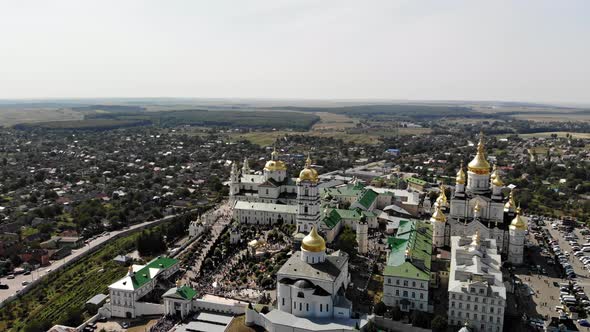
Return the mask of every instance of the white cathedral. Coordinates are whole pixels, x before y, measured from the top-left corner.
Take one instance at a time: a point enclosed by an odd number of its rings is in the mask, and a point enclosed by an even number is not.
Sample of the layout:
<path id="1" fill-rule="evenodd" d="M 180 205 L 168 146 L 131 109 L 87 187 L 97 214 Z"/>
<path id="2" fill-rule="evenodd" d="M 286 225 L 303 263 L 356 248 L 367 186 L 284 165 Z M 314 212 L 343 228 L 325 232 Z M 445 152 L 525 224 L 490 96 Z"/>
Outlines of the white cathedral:
<path id="1" fill-rule="evenodd" d="M 504 185 L 496 166 L 492 168 L 486 158 L 483 137 L 481 133 L 475 157 L 467 166 L 467 177 L 464 171 L 462 163 L 457 175 L 454 193 L 449 203 L 443 188 L 435 204 L 435 210 L 431 219 L 433 226 L 433 247 L 450 247 L 452 236 L 472 236 L 477 233 L 484 239 L 494 239 L 499 253 L 507 256 L 509 262 L 513 264 L 522 264 L 524 241 L 527 227 L 526 222 L 517 210 L 512 190 L 509 197 L 504 197 L 502 191 Z"/>
<path id="2" fill-rule="evenodd" d="M 352 303 L 345 296 L 346 290 L 351 281 L 348 269 L 348 254 L 338 251 L 328 255 L 326 251 L 326 242 L 317 231 L 320 221 L 320 195 L 317 187 L 318 181 L 318 174 L 311 166 L 309 157 L 305 166 L 296 180 L 297 202 L 296 223 L 297 227 L 295 243 L 300 241 L 300 246 L 277 272 L 277 308 L 266 313 L 260 312 L 250 308 L 246 311 L 246 324 L 262 326 L 269 332 L 292 330 L 302 331 L 325 331 L 336 332 L 353 331 L 359 321 L 351 318 Z M 309 233 L 305 236 L 301 236 L 303 232 Z"/>

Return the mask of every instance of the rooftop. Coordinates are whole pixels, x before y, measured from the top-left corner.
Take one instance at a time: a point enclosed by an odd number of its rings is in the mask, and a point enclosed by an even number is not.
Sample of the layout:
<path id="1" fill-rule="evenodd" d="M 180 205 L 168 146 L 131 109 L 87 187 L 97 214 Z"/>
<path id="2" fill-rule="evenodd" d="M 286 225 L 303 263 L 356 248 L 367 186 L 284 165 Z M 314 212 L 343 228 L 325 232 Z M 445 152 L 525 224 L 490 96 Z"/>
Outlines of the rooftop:
<path id="1" fill-rule="evenodd" d="M 432 229 L 431 225 L 425 222 L 414 220 L 401 220 L 399 224 L 397 235 L 388 238 L 388 243 L 391 251 L 387 259 L 387 265 L 384 270 L 384 275 L 391 276 L 424 280 L 430 280 L 432 245 Z"/>

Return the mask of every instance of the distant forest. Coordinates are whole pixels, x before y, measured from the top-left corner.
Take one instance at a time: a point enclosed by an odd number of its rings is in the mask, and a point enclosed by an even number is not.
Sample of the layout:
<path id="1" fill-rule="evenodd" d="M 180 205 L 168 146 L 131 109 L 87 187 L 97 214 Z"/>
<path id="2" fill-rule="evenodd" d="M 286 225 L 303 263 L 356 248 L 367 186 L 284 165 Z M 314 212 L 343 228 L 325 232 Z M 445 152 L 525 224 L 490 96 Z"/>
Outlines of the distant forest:
<path id="1" fill-rule="evenodd" d="M 454 106 L 409 105 L 360 105 L 358 106 L 328 107 L 298 107 L 292 106 L 267 108 L 274 110 L 286 110 L 302 112 L 327 112 L 347 115 L 352 117 L 356 117 L 370 119 L 376 119 L 388 117 L 405 118 L 409 120 L 430 120 L 445 117 L 478 118 L 486 118 L 493 117 L 488 114 L 477 112 L 468 107 Z"/>
<path id="2" fill-rule="evenodd" d="M 117 107 L 109 109 L 101 108 L 103 112 L 86 114 L 84 120 L 72 121 L 57 121 L 14 125 L 14 129 L 31 130 L 36 128 L 51 129 L 108 130 L 127 127 L 152 125 L 164 127 L 172 127 L 181 125 L 202 126 L 210 126 L 240 128 L 283 129 L 289 128 L 297 130 L 307 130 L 321 119 L 314 114 L 280 111 L 229 111 L 189 110 L 149 112 L 142 111 L 136 111 L 135 106 L 129 106 L 133 111 L 124 111 L 127 106 Z M 96 106 L 89 106 L 83 110 L 97 110 Z"/>

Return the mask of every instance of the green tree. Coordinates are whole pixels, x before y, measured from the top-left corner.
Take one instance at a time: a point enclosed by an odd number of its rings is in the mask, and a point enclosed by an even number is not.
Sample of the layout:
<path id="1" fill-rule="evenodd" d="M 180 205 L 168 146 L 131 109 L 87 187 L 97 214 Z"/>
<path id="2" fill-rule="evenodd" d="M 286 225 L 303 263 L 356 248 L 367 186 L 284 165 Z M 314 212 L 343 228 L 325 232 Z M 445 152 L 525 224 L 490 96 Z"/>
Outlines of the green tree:
<path id="1" fill-rule="evenodd" d="M 374 306 L 373 311 L 374 314 L 379 316 L 383 316 L 387 309 L 386 305 L 381 301 Z"/>
<path id="2" fill-rule="evenodd" d="M 431 323 L 431 327 L 433 331 L 434 332 L 443 332 L 447 330 L 448 323 L 447 321 L 447 317 L 440 315 L 436 315 L 438 316 L 435 316 Z"/>

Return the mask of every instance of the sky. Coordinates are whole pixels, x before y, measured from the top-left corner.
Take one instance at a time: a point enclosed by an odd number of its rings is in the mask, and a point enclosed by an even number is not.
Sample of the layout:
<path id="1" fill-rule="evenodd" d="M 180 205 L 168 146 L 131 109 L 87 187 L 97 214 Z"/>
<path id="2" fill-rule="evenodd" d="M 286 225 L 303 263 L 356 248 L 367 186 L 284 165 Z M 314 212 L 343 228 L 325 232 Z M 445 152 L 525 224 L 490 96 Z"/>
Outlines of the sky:
<path id="1" fill-rule="evenodd" d="M 323 0 L 238 0 L 232 1 L 152 0 L 51 0 L 0 1 L 0 99 L 28 98 L 164 97 L 422 100 L 489 100 L 547 102 L 590 103 L 590 0 L 523 0 L 515 1 L 433 0 L 339 1 Z"/>

